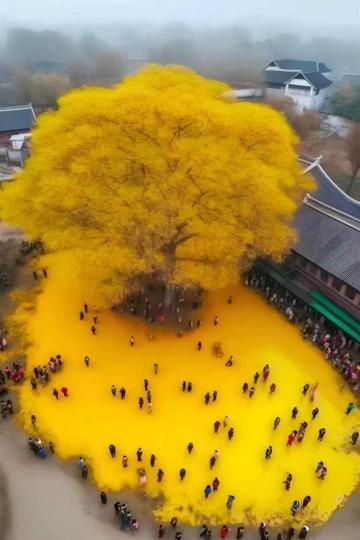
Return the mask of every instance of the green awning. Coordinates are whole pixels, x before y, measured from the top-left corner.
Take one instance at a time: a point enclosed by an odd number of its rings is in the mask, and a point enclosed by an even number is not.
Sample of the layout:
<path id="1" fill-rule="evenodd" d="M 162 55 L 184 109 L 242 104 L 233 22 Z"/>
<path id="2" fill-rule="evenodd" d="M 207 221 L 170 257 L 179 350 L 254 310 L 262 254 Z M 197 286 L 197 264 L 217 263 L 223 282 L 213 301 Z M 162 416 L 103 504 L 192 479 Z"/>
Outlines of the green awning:
<path id="1" fill-rule="evenodd" d="M 324 305 L 318 302 L 314 301 L 311 305 L 311 307 L 323 315 L 330 321 L 334 324 L 341 330 L 349 336 L 355 340 L 360 343 L 360 333 L 355 330 L 332 312 L 332 311 L 328 310 Z"/>
<path id="2" fill-rule="evenodd" d="M 355 331 L 360 334 L 360 323 L 350 315 L 333 302 L 319 291 L 317 290 L 313 290 L 309 293 L 312 299 L 321 304 L 330 311 L 337 317 L 342 320 Z"/>
<path id="3" fill-rule="evenodd" d="M 305 292 L 297 285 L 283 275 L 266 262 L 261 260 L 255 264 L 264 271 L 271 277 L 295 296 L 299 298 L 335 325 L 347 335 L 360 343 L 360 323 L 350 315 L 317 290 L 313 290 L 309 293 Z"/>

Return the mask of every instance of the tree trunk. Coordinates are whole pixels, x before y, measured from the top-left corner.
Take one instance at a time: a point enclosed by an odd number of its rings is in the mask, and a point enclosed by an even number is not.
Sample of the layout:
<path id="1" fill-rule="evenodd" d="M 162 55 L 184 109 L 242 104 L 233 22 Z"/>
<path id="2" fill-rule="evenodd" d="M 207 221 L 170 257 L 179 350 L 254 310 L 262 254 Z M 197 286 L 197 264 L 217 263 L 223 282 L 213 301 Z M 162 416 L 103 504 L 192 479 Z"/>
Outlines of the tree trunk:
<path id="1" fill-rule="evenodd" d="M 175 291 L 174 286 L 169 284 L 165 284 L 166 288 L 164 298 L 164 306 L 167 310 L 173 302 L 175 295 Z"/>

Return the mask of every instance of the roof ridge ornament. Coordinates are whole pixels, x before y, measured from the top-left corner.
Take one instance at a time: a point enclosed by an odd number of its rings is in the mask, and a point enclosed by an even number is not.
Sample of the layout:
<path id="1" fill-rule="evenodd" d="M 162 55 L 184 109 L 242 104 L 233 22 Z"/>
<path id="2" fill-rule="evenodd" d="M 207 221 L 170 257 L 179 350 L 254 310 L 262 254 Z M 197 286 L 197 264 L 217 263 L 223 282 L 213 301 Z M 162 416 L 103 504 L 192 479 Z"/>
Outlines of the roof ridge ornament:
<path id="1" fill-rule="evenodd" d="M 314 168 L 319 165 L 322 158 L 322 155 L 319 155 L 315 160 L 315 161 L 311 163 L 304 169 L 303 168 L 302 174 L 306 174 Z"/>

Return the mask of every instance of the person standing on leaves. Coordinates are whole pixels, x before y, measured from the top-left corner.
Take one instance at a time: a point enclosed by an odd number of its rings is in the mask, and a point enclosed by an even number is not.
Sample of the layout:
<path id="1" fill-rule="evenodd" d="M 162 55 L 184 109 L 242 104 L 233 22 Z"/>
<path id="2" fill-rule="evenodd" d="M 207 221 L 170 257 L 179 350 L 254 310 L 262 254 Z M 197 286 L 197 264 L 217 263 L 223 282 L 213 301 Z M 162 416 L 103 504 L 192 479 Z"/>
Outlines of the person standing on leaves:
<path id="1" fill-rule="evenodd" d="M 162 469 L 158 469 L 157 476 L 157 481 L 160 483 L 162 480 L 164 476 L 164 471 Z"/>
<path id="2" fill-rule="evenodd" d="M 353 432 L 351 436 L 351 441 L 352 445 L 355 445 L 356 444 L 359 437 L 359 432 L 357 431 L 355 432 Z"/>
<path id="3" fill-rule="evenodd" d="M 181 540 L 182 536 L 182 532 L 178 531 L 175 533 L 175 540 Z"/>
<path id="4" fill-rule="evenodd" d="M 214 392 L 213 390 L 213 395 L 212 397 L 214 403 L 217 399 L 217 395 L 218 393 L 216 389 Z"/>
<path id="5" fill-rule="evenodd" d="M 289 473 L 286 478 L 287 479 L 283 482 L 286 491 L 290 491 L 289 490 L 291 486 L 292 479 L 292 475 L 293 474 Z"/>
<path id="6" fill-rule="evenodd" d="M 267 447 L 265 453 L 265 459 L 267 460 L 271 458 L 272 452 L 272 447 L 271 445 Z"/>
<path id="7" fill-rule="evenodd" d="M 204 397 L 204 401 L 205 405 L 208 405 L 210 400 L 210 394 L 211 393 L 207 392 Z"/>
<path id="8" fill-rule="evenodd" d="M 307 508 L 306 507 L 311 501 L 311 497 L 308 495 L 304 497 L 302 505 L 303 508 Z"/>
<path id="9" fill-rule="evenodd" d="M 116 396 L 116 387 L 117 386 L 113 385 L 111 387 L 111 392 L 114 397 Z"/>
<path id="10" fill-rule="evenodd" d="M 192 383 L 190 382 L 188 382 L 187 389 L 188 392 L 191 392 L 192 390 Z"/>
<path id="11" fill-rule="evenodd" d="M 317 407 L 313 409 L 312 412 L 312 419 L 314 420 L 318 414 L 319 413 L 319 409 Z"/>
<path id="12" fill-rule="evenodd" d="M 37 385 L 36 380 L 34 377 L 32 377 L 30 383 L 31 381 L 31 384 L 32 390 L 36 390 L 37 389 Z"/>
<path id="13" fill-rule="evenodd" d="M 274 393 L 276 389 L 276 384 L 274 383 L 272 383 L 269 390 L 270 394 Z"/>
<path id="14" fill-rule="evenodd" d="M 211 494 L 212 490 L 210 485 L 206 485 L 206 488 L 205 486 L 204 492 L 205 498 L 209 498 L 207 497 Z"/>
<path id="15" fill-rule="evenodd" d="M 213 490 L 215 493 L 218 489 L 220 482 L 218 478 L 216 477 L 215 477 L 212 483 Z"/>
<path id="16" fill-rule="evenodd" d="M 84 320 L 84 315 L 83 311 L 80 311 L 79 314 L 80 321 Z"/>
<path id="17" fill-rule="evenodd" d="M 270 366 L 267 364 L 266 364 L 263 369 L 262 376 L 263 374 L 263 382 L 266 382 L 269 376 L 270 372 Z"/>
<path id="18" fill-rule="evenodd" d="M 121 387 L 119 392 L 120 394 L 121 399 L 124 400 L 126 396 L 126 389 L 123 387 Z"/>
<path id="19" fill-rule="evenodd" d="M 242 390 L 244 394 L 246 393 L 249 387 L 248 383 L 246 382 L 245 382 L 242 387 Z"/>
<path id="20" fill-rule="evenodd" d="M 53 394 L 57 401 L 59 398 L 59 396 L 58 391 L 55 387 L 53 390 Z"/>
<path id="21" fill-rule="evenodd" d="M 223 426 L 225 429 L 228 425 L 229 421 L 229 416 L 226 415 L 223 420 Z"/>
<path id="22" fill-rule="evenodd" d="M 150 461 L 151 468 L 152 467 L 156 466 L 155 465 L 156 460 L 156 456 L 153 454 L 151 454 Z"/>
<path id="23" fill-rule="evenodd" d="M 159 370 L 159 366 L 158 363 L 154 363 L 153 366 L 154 370 L 154 374 L 157 375 Z"/>
<path id="24" fill-rule="evenodd" d="M 213 320 L 214 327 L 215 326 L 217 326 L 219 322 L 219 317 L 216 315 Z"/>
<path id="25" fill-rule="evenodd" d="M 228 439 L 231 440 L 233 438 L 234 434 L 234 428 L 230 428 L 228 432 Z"/>
<path id="26" fill-rule="evenodd" d="M 188 453 L 191 454 L 194 446 L 192 442 L 189 442 L 188 446 L 187 447 Z"/>
<path id="27" fill-rule="evenodd" d="M 138 462 L 142 462 L 142 458 L 143 452 L 142 448 L 138 448 L 137 453 L 136 451 L 137 456 L 137 460 Z"/>
<path id="28" fill-rule="evenodd" d="M 231 510 L 233 503 L 235 499 L 235 496 L 231 495 L 228 495 L 227 502 L 226 501 L 226 506 L 228 510 Z"/>
<path id="29" fill-rule="evenodd" d="M 206 532 L 208 528 L 206 525 L 202 525 L 200 531 L 200 537 L 205 537 L 206 533 Z"/>
<path id="30" fill-rule="evenodd" d="M 186 388 L 186 381 L 183 381 L 182 384 L 182 391 L 185 392 Z"/>
<path id="31" fill-rule="evenodd" d="M 135 340 L 134 336 L 130 336 L 129 342 L 131 347 L 133 347 L 135 344 Z"/>
<path id="32" fill-rule="evenodd" d="M 177 521 L 178 521 L 176 517 L 174 517 L 176 516 L 172 517 L 170 521 L 170 524 L 174 529 L 177 525 Z"/>
<path id="33" fill-rule="evenodd" d="M 148 379 L 144 379 L 144 387 L 146 393 L 149 389 L 149 383 Z"/>
<path id="34" fill-rule="evenodd" d="M 254 384 L 256 384 L 260 376 L 259 372 L 257 372 L 254 374 L 253 381 L 254 379 Z"/>
<path id="35" fill-rule="evenodd" d="M 87 313 L 88 313 L 88 307 L 87 303 L 84 303 L 83 308 L 84 306 L 84 312 Z"/>
<path id="36" fill-rule="evenodd" d="M 107 496 L 105 492 L 103 490 L 100 494 L 100 498 L 101 502 L 103 505 L 107 504 Z"/>
<path id="37" fill-rule="evenodd" d="M 122 464 L 123 468 L 127 468 L 128 464 L 128 457 L 125 455 L 123 455 L 122 458 Z"/>
<path id="38" fill-rule="evenodd" d="M 89 356 L 85 356 L 84 359 L 84 360 L 86 367 L 89 367 L 90 360 Z"/>
<path id="39" fill-rule="evenodd" d="M 214 422 L 214 433 L 218 433 L 219 429 L 221 425 L 221 422 L 217 420 L 217 421 Z"/>
<path id="40" fill-rule="evenodd" d="M 308 384 L 306 384 L 303 386 L 302 393 L 305 397 L 310 387 L 310 385 Z"/>
<path id="41" fill-rule="evenodd" d="M 96 328 L 93 324 L 91 327 L 91 331 L 94 336 L 96 333 Z"/>
<path id="42" fill-rule="evenodd" d="M 179 472 L 180 479 L 182 482 L 185 477 L 186 475 L 186 470 L 183 468 L 181 468 Z"/>
<path id="43" fill-rule="evenodd" d="M 163 524 L 160 524 L 158 532 L 158 538 L 163 538 L 165 533 L 165 528 Z"/>
<path id="44" fill-rule="evenodd" d="M 114 444 L 110 444 L 109 447 L 109 452 L 111 457 L 114 458 L 116 457 L 116 448 Z"/>
<path id="45" fill-rule="evenodd" d="M 325 436 L 326 432 L 326 429 L 325 428 L 321 428 L 320 430 L 319 428 L 318 437 L 318 441 L 322 441 L 324 436 Z"/>
<path id="46" fill-rule="evenodd" d="M 199 341 L 197 343 L 197 350 L 200 351 L 201 351 L 202 347 L 202 343 L 203 342 Z"/>
<path id="47" fill-rule="evenodd" d="M 356 407 L 355 403 L 354 402 L 350 402 L 347 406 L 345 413 L 347 415 L 349 415 Z"/>
<path id="48" fill-rule="evenodd" d="M 276 417 L 274 421 L 273 428 L 273 430 L 276 430 L 279 425 L 281 420 L 280 417 Z"/>
<path id="49" fill-rule="evenodd" d="M 35 415 L 31 415 L 31 421 L 32 425 L 34 425 L 35 427 L 37 420 Z"/>
<path id="50" fill-rule="evenodd" d="M 291 512 L 293 517 L 295 516 L 298 511 L 300 507 L 300 502 L 298 500 L 294 500 L 291 507 Z"/>
<path id="51" fill-rule="evenodd" d="M 293 407 L 292 412 L 292 419 L 296 419 L 297 416 L 299 411 L 297 407 Z"/>
<path id="52" fill-rule="evenodd" d="M 288 447 L 292 445 L 295 439 L 298 432 L 296 431 L 298 430 L 294 430 L 291 434 L 289 434 L 287 442 L 287 445 Z"/>
<path id="53" fill-rule="evenodd" d="M 249 394 L 249 398 L 252 398 L 255 392 L 255 388 L 253 385 L 250 389 Z"/>
<path id="54" fill-rule="evenodd" d="M 140 410 L 143 408 L 144 400 L 142 397 L 139 397 L 138 401 Z"/>

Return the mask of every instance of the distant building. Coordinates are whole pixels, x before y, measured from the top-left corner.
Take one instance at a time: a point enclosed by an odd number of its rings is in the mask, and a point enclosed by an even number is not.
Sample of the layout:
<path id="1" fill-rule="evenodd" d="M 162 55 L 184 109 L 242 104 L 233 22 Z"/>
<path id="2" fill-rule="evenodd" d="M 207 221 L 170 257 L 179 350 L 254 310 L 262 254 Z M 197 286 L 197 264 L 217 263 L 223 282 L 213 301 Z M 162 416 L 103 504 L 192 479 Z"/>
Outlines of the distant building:
<path id="1" fill-rule="evenodd" d="M 0 145 L 10 145 L 12 135 L 29 134 L 31 130 L 34 126 L 36 121 L 35 113 L 31 104 L 23 105 L 4 107 L 0 107 Z"/>
<path id="2" fill-rule="evenodd" d="M 263 71 L 265 92 L 266 96 L 270 98 L 275 98 L 288 97 L 292 99 L 300 112 L 306 109 L 318 109 L 325 95 L 325 89 L 331 85 L 332 81 L 323 74 L 329 74 L 330 70 L 324 63 L 315 61 L 285 59 L 281 60 L 275 59 L 268 64 Z"/>
<path id="3" fill-rule="evenodd" d="M 30 144 L 31 130 L 34 126 L 36 121 L 36 117 L 31 104 L 21 106 L 0 107 L 0 159 L 8 164 L 17 164 L 22 167 L 25 160 L 30 154 Z"/>
<path id="4" fill-rule="evenodd" d="M 268 260 L 258 263 L 273 279 L 331 322 L 345 333 L 360 343 L 360 203 L 347 195 L 335 184 L 320 165 L 319 160 L 304 157 L 299 159 L 304 167 L 304 172 L 308 171 L 315 179 L 318 188 L 311 194 L 307 194 L 294 219 L 294 223 L 298 236 L 289 256 L 282 265 L 277 265 Z"/>

